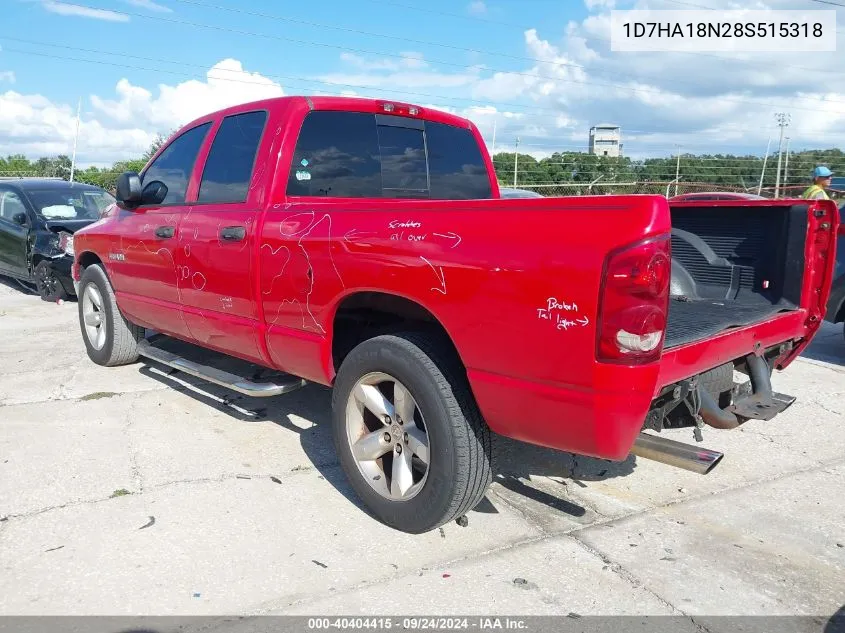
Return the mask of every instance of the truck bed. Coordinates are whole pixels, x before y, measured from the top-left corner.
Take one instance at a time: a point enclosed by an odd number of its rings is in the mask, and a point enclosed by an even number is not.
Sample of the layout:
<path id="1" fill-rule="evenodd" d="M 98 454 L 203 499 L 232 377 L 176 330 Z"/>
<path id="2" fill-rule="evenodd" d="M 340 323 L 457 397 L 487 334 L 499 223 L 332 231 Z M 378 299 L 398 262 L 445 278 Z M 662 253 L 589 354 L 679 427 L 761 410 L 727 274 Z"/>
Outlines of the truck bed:
<path id="1" fill-rule="evenodd" d="M 763 303 L 747 305 L 734 301 L 695 300 L 689 301 L 671 300 L 669 307 L 669 317 L 664 347 L 671 348 L 711 337 L 727 329 L 744 326 L 763 321 L 782 312 L 794 310 L 794 306 L 784 301 L 775 304 Z"/>
<path id="2" fill-rule="evenodd" d="M 665 349 L 704 340 L 728 329 L 747 326 L 796 309 L 800 301 L 806 229 L 806 211 L 775 202 L 725 207 L 698 203 L 672 206 L 672 281 Z"/>

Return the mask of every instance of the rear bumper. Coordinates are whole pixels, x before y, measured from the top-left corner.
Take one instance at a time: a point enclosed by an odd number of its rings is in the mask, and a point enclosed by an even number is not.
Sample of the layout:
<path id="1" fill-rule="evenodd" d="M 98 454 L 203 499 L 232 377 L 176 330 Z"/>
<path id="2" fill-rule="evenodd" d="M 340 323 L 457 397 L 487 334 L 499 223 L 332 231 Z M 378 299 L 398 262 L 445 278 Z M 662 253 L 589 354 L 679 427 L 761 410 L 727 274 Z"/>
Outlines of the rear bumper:
<path id="1" fill-rule="evenodd" d="M 613 373 L 619 373 L 620 380 L 609 383 L 619 386 L 619 391 L 591 390 L 543 384 L 471 370 L 468 373 L 472 388 L 487 423 L 494 432 L 524 442 L 595 457 L 614 460 L 624 460 L 641 430 L 651 402 L 651 386 L 656 376 L 656 367 L 646 389 L 634 387 L 637 381 L 622 376 L 631 371 L 645 375 L 642 368 L 612 367 Z"/>
<path id="2" fill-rule="evenodd" d="M 806 311 L 798 310 L 754 325 L 664 352 L 660 363 L 640 367 L 603 365 L 593 362 L 584 372 L 591 371 L 592 387 L 540 383 L 469 369 L 468 376 L 475 396 L 487 424 L 498 434 L 529 443 L 610 460 L 625 460 L 642 428 L 652 403 L 662 388 L 754 353 L 791 341 L 795 343 L 791 352 L 777 361 L 777 368 L 783 368 L 802 351 L 818 328 L 818 323 L 806 325 Z"/>

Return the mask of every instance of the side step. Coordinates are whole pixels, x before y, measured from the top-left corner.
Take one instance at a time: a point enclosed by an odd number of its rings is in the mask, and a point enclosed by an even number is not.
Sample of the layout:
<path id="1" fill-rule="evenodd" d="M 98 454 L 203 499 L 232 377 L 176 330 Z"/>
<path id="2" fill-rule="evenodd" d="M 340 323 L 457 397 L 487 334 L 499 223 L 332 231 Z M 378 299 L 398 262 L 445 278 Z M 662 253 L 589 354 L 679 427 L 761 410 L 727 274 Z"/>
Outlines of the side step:
<path id="1" fill-rule="evenodd" d="M 194 362 L 172 353 L 153 346 L 146 340 L 142 340 L 138 345 L 139 354 L 149 359 L 190 375 L 251 397 L 271 397 L 286 394 L 306 386 L 306 380 L 291 376 L 289 381 L 281 383 L 258 383 L 216 368 Z"/>

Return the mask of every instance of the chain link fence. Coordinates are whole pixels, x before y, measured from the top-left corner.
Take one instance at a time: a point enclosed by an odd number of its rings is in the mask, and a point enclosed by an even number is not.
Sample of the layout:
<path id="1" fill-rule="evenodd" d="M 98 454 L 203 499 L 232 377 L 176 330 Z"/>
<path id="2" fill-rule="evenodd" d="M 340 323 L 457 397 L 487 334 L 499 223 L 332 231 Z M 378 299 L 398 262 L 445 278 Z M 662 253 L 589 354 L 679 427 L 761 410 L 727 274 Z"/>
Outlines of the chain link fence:
<path id="1" fill-rule="evenodd" d="M 591 195 L 650 194 L 670 197 L 683 194 L 703 192 L 716 192 L 758 194 L 757 187 L 748 188 L 728 185 L 715 185 L 711 183 L 702 182 L 649 181 L 651 182 L 591 183 L 586 182 L 551 184 L 531 184 L 517 185 L 516 188 L 535 192 L 547 197 Z M 805 185 L 780 186 L 778 198 L 800 198 L 809 183 Z M 768 198 L 775 198 L 774 186 L 761 188 L 759 195 Z M 839 200 L 845 199 L 845 191 L 832 189 L 828 191 L 832 198 Z M 512 183 L 501 182 L 500 187 L 513 187 Z"/>

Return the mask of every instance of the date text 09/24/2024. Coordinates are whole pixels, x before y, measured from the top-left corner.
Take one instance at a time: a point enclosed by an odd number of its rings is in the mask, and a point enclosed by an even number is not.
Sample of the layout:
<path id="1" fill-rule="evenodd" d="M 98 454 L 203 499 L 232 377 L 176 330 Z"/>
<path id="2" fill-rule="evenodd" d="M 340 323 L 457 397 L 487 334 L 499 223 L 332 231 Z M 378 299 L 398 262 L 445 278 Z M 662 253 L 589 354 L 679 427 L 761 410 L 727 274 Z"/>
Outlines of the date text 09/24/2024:
<path id="1" fill-rule="evenodd" d="M 367 629 L 376 629 L 389 630 L 394 628 L 405 630 L 525 630 L 527 625 L 524 619 L 504 617 L 433 617 L 416 616 L 400 618 L 380 617 L 360 617 L 308 618 L 307 629 L 313 630 L 350 629 L 354 630 Z"/>

